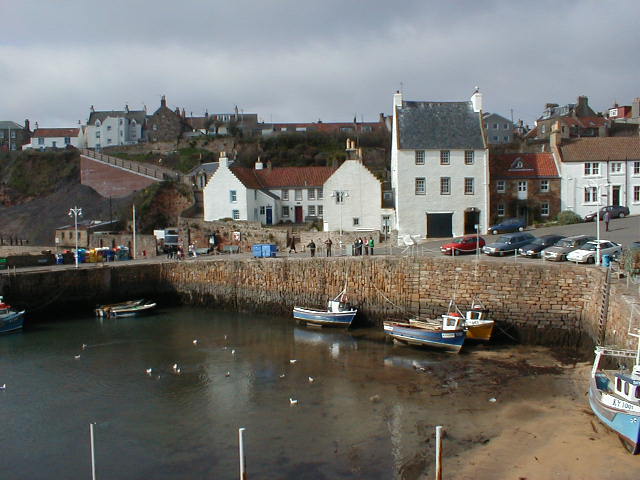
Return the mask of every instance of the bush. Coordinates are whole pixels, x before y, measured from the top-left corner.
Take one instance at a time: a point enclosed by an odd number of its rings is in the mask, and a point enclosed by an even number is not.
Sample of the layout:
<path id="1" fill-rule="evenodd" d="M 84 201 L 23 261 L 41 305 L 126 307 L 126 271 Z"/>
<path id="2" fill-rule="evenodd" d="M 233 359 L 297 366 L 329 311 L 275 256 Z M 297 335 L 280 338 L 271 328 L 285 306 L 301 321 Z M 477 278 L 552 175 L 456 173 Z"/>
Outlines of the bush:
<path id="1" fill-rule="evenodd" d="M 565 210 L 558 215 L 557 220 L 559 225 L 566 225 L 578 223 L 582 221 L 581 217 L 572 211 Z"/>

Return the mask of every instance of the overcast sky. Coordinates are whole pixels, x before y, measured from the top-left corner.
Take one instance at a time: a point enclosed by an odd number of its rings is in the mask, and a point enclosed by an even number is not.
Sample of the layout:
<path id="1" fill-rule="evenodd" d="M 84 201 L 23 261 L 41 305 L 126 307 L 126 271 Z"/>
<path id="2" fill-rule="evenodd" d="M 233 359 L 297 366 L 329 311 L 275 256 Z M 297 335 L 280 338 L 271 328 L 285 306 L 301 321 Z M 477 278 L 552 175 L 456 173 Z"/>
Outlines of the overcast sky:
<path id="1" fill-rule="evenodd" d="M 105 3 L 74 0 L 0 0 L 0 120 L 39 122 L 40 127 L 59 127 L 87 121 L 90 104 L 99 110 L 141 109 L 145 104 L 150 114 L 158 108 L 163 93 L 172 109 L 177 106 L 195 114 L 233 112 L 234 106 L 267 122 L 351 121 L 355 117 L 374 122 L 380 112 L 390 114 L 393 92 L 402 86 L 406 100 L 468 100 L 476 84 L 484 94 L 484 109 L 531 123 L 548 103 L 574 103 L 578 95 L 588 95 L 591 107 L 600 112 L 616 101 L 626 105 L 640 95 L 640 63 L 639 0 L 538 0 L 534 2 L 486 0 L 359 0 L 230 0 L 111 0 Z"/>

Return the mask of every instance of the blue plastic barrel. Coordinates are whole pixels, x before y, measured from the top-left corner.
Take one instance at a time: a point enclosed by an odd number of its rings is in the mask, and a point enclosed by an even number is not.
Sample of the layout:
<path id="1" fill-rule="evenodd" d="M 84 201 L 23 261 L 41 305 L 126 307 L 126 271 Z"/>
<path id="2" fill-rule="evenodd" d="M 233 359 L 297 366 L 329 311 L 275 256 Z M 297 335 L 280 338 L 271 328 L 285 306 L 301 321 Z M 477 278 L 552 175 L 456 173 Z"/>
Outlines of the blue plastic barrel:
<path id="1" fill-rule="evenodd" d="M 262 247 L 262 256 L 266 258 L 271 258 L 276 257 L 277 247 L 276 245 L 272 244 L 263 244 Z"/>
<path id="2" fill-rule="evenodd" d="M 607 254 L 603 254 L 605 255 L 602 255 L 602 264 L 603 266 L 608 268 L 610 266 L 611 262 L 611 255 Z"/>
<path id="3" fill-rule="evenodd" d="M 258 258 L 262 258 L 263 256 L 263 245 L 261 244 L 254 244 L 252 247 L 252 252 L 254 257 Z"/>

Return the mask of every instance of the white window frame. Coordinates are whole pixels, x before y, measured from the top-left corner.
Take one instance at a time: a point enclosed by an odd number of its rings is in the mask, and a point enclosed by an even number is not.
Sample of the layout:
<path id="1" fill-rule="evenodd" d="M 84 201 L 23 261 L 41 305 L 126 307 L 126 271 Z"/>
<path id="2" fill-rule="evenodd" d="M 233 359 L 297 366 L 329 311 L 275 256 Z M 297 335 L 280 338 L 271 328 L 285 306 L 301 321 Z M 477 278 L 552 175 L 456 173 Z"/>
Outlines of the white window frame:
<path id="1" fill-rule="evenodd" d="M 549 192 L 550 189 L 549 180 L 541 180 L 540 183 L 540 192 Z"/>
<path id="2" fill-rule="evenodd" d="M 265 206 L 260 206 L 259 209 L 259 214 L 262 215 L 260 216 L 265 215 L 266 211 L 266 210 Z"/>
<path id="3" fill-rule="evenodd" d="M 600 174 L 599 162 L 585 162 L 584 165 L 584 176 L 599 176 Z"/>
<path id="4" fill-rule="evenodd" d="M 518 192 L 527 192 L 528 190 L 528 182 L 526 181 L 518 181 Z"/>
<path id="5" fill-rule="evenodd" d="M 240 211 L 238 209 L 234 209 L 233 211 L 232 209 L 232 219 L 235 220 L 239 220 L 240 218 Z"/>
<path id="6" fill-rule="evenodd" d="M 464 194 L 467 195 L 474 195 L 475 193 L 475 185 L 474 178 L 472 177 L 465 177 L 464 180 Z"/>
<path id="7" fill-rule="evenodd" d="M 451 193 L 451 178 L 449 177 L 440 177 L 440 195 L 450 195 Z"/>
<path id="8" fill-rule="evenodd" d="M 505 215 L 505 205 L 503 204 L 498 204 L 497 207 L 497 216 L 500 217 L 504 217 Z"/>
<path id="9" fill-rule="evenodd" d="M 355 227 L 359 226 L 360 222 L 359 221 L 359 217 L 353 217 L 353 226 Z"/>
<path id="10" fill-rule="evenodd" d="M 307 199 L 310 200 L 315 200 L 316 198 L 316 190 L 315 188 L 311 188 L 307 190 Z"/>
<path id="11" fill-rule="evenodd" d="M 302 189 L 295 189 L 294 192 L 294 201 L 302 201 Z"/>
<path id="12" fill-rule="evenodd" d="M 282 212 L 281 216 L 284 218 L 288 218 L 290 215 L 290 207 L 288 206 L 282 206 Z"/>
<path id="13" fill-rule="evenodd" d="M 230 203 L 237 203 L 237 191 L 235 190 L 230 190 L 229 193 L 229 197 Z"/>
<path id="14" fill-rule="evenodd" d="M 317 200 L 323 200 L 323 188 L 318 188 L 316 194 Z"/>
<path id="15" fill-rule="evenodd" d="M 506 191 L 506 181 L 504 180 L 497 180 L 496 185 L 496 192 L 499 193 L 505 193 Z"/>
<path id="16" fill-rule="evenodd" d="M 545 217 L 549 216 L 549 210 L 550 212 L 549 203 L 545 202 L 541 204 L 540 211 L 541 216 Z"/>
<path id="17" fill-rule="evenodd" d="M 464 164 L 467 165 L 473 165 L 475 160 L 475 152 L 472 150 L 466 150 L 464 153 Z"/>
<path id="18" fill-rule="evenodd" d="M 587 204 L 596 204 L 597 202 L 597 187 L 593 186 L 588 186 L 584 187 L 584 203 Z"/>
<path id="19" fill-rule="evenodd" d="M 440 150 L 440 164 L 443 165 L 450 165 L 450 150 Z"/>
<path id="20" fill-rule="evenodd" d="M 622 173 L 622 162 L 611 162 L 610 165 L 610 173 L 614 174 L 618 174 Z"/>
<path id="21" fill-rule="evenodd" d="M 424 165 L 425 163 L 425 151 L 423 150 L 416 150 L 415 153 L 415 164 L 418 165 Z"/>
<path id="22" fill-rule="evenodd" d="M 323 209 L 323 205 L 317 205 L 317 215 L 320 217 L 322 217 L 324 212 Z"/>
<path id="23" fill-rule="evenodd" d="M 316 206 L 314 205 L 308 205 L 307 210 L 307 214 L 312 217 L 316 216 Z"/>
<path id="24" fill-rule="evenodd" d="M 634 185 L 633 188 L 633 202 L 636 203 L 640 203 L 640 185 Z"/>
<path id="25" fill-rule="evenodd" d="M 426 195 L 426 178 L 424 177 L 416 177 L 415 180 L 415 195 Z"/>
<path id="26" fill-rule="evenodd" d="M 287 201 L 289 200 L 289 190 L 287 189 L 283 189 L 282 191 L 281 189 L 281 194 L 282 200 Z"/>

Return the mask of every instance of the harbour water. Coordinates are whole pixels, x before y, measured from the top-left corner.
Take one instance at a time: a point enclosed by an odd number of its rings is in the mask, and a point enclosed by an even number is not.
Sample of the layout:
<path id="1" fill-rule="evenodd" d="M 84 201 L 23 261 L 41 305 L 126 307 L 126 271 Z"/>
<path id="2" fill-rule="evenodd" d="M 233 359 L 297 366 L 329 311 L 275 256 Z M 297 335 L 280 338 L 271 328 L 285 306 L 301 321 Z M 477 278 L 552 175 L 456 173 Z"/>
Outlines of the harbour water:
<path id="1" fill-rule="evenodd" d="M 484 348 L 460 356 L 393 345 L 375 329 L 356 329 L 350 332 L 299 327 L 290 319 L 183 307 L 163 310 L 147 317 L 114 319 L 70 318 L 35 324 L 21 333 L 0 337 L 0 385 L 7 384 L 1 392 L 0 467 L 1 479 L 86 479 L 91 475 L 89 424 L 94 421 L 97 479 L 238 479 L 238 428 L 245 427 L 245 450 L 250 478 L 290 479 L 417 478 L 432 464 L 434 425 L 445 425 L 450 431 L 446 454 L 455 456 L 489 434 L 477 420 L 477 410 L 494 408 L 483 389 L 494 375 L 515 374 L 518 368 L 477 356 Z M 466 389 L 482 393 L 454 407 L 446 395 Z"/>

